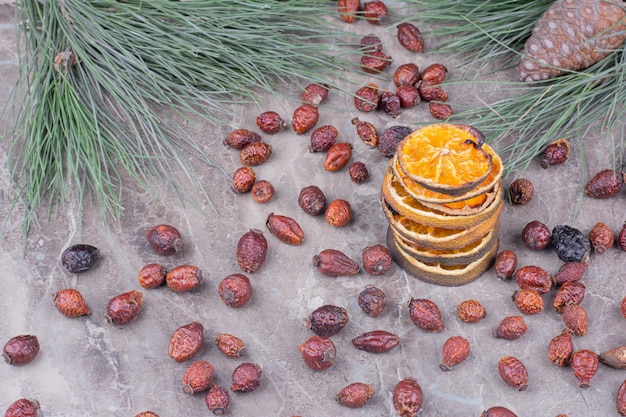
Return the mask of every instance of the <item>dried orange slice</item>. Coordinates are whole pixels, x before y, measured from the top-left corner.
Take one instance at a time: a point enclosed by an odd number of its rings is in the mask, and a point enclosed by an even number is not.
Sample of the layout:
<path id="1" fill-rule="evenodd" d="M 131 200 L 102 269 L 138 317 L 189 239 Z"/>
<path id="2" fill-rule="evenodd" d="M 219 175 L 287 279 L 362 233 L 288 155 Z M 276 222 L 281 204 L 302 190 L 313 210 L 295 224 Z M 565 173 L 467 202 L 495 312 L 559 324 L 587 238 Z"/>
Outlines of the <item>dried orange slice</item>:
<path id="1" fill-rule="evenodd" d="M 382 183 L 382 194 L 384 201 L 397 212 L 405 217 L 422 225 L 440 227 L 451 229 L 465 229 L 473 227 L 489 218 L 503 203 L 502 193 L 493 194 L 488 204 L 480 206 L 468 214 L 461 211 L 455 212 L 455 210 L 438 205 L 427 206 L 422 204 L 407 193 L 393 174 L 392 170 L 388 168 Z"/>
<path id="2" fill-rule="evenodd" d="M 416 259 L 399 247 L 396 240 L 388 236 L 387 245 L 394 261 L 408 273 L 423 281 L 445 286 L 457 286 L 464 285 L 477 279 L 490 268 L 497 254 L 499 245 L 497 243 L 492 246 L 490 250 L 477 260 L 468 264 L 450 265 L 445 265 L 438 263 L 423 262 Z"/>
<path id="3" fill-rule="evenodd" d="M 468 126 L 440 123 L 423 127 L 411 133 L 399 143 L 397 150 L 397 158 L 403 173 L 423 187 L 436 192 L 456 196 L 465 194 L 483 182 L 487 178 L 492 167 L 492 156 L 483 149 L 484 137 L 475 129 Z"/>

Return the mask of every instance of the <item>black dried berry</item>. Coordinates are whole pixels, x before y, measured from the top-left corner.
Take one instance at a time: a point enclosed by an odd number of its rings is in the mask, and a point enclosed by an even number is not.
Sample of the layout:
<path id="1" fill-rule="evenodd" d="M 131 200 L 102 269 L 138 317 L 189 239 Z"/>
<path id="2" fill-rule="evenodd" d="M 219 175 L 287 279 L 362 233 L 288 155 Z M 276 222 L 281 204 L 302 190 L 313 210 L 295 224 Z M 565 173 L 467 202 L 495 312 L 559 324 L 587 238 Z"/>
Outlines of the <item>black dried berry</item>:
<path id="1" fill-rule="evenodd" d="M 565 262 L 587 262 L 589 258 L 591 250 L 591 245 L 589 239 L 579 230 L 567 225 L 558 225 L 553 228 L 551 238 L 551 243 L 559 258 Z"/>
<path id="2" fill-rule="evenodd" d="M 71 273 L 77 273 L 86 271 L 93 267 L 100 255 L 98 248 L 85 244 L 76 244 L 65 249 L 61 256 L 61 261 L 64 267 Z"/>
<path id="3" fill-rule="evenodd" d="M 411 133 L 411 129 L 407 127 L 403 126 L 392 126 L 387 129 L 380 135 L 378 144 L 378 148 L 381 154 L 386 157 L 391 158 L 396 152 L 398 143 L 404 139 L 407 135 Z"/>

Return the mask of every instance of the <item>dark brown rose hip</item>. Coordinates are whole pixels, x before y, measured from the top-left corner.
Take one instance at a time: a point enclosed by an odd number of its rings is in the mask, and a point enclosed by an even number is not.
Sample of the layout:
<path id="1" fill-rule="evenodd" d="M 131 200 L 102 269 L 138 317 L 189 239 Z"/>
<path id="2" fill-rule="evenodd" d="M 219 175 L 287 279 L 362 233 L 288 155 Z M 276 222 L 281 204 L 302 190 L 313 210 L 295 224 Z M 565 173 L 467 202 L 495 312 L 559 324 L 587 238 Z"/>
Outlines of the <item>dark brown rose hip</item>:
<path id="1" fill-rule="evenodd" d="M 494 268 L 496 276 L 499 280 L 503 280 L 508 279 L 513 277 L 517 267 L 517 257 L 515 253 L 511 250 L 505 249 L 498 253 L 495 261 Z"/>
<path id="2" fill-rule="evenodd" d="M 570 362 L 570 366 L 575 376 L 579 382 L 579 387 L 585 389 L 590 387 L 591 380 L 595 375 L 598 369 L 599 361 L 597 354 L 590 350 L 586 349 L 582 349 L 574 352 L 571 357 Z"/>
<path id="3" fill-rule="evenodd" d="M 85 272 L 93 267 L 97 261 L 100 255 L 99 249 L 94 246 L 85 244 L 75 244 L 65 249 L 61 256 L 61 262 L 68 272 L 75 273 Z"/>
<path id="4" fill-rule="evenodd" d="M 401 102 L 399 98 L 396 94 L 391 91 L 386 90 L 381 93 L 380 101 L 380 105 L 385 113 L 390 116 L 394 118 L 398 116 L 400 112 L 401 107 Z"/>
<path id="5" fill-rule="evenodd" d="M 256 181 L 256 173 L 250 166 L 244 166 L 239 168 L 234 172 L 232 180 L 233 187 L 237 192 L 241 193 L 245 193 L 249 192 L 252 188 Z"/>
<path id="6" fill-rule="evenodd" d="M 262 141 L 258 142 L 253 142 L 246 145 L 241 149 L 239 154 L 240 162 L 245 166 L 257 166 L 262 164 L 266 162 L 270 157 L 272 153 L 272 146 Z"/>
<path id="7" fill-rule="evenodd" d="M 565 305 L 574 304 L 579 304 L 583 301 L 585 293 L 585 285 L 580 282 L 577 281 L 573 282 L 566 282 L 561 285 L 554 297 L 552 305 L 557 313 L 562 313 Z"/>
<path id="8" fill-rule="evenodd" d="M 383 275 L 392 267 L 392 258 L 389 249 L 382 245 L 374 245 L 372 246 L 365 247 L 362 253 L 363 269 L 368 273 L 372 275 Z"/>
<path id="9" fill-rule="evenodd" d="M 411 85 L 404 85 L 396 88 L 396 94 L 400 100 L 400 104 L 402 108 L 413 108 L 421 102 L 421 97 L 418 90 L 415 86 Z"/>
<path id="10" fill-rule="evenodd" d="M 363 383 L 352 383 L 341 389 L 336 398 L 339 404 L 351 408 L 359 408 L 365 405 L 375 393 L 374 387 L 369 384 Z"/>
<path id="11" fill-rule="evenodd" d="M 246 129 L 238 129 L 233 131 L 223 140 L 223 144 L 239 150 L 248 144 L 253 142 L 257 142 L 261 141 L 261 136 L 256 133 Z"/>
<path id="12" fill-rule="evenodd" d="M 486 313 L 484 308 L 480 302 L 471 298 L 470 300 L 465 300 L 458 304 L 456 310 L 456 314 L 459 319 L 464 322 L 469 323 L 475 323 L 481 320 L 485 317 Z"/>
<path id="13" fill-rule="evenodd" d="M 245 305 L 250 301 L 252 293 L 252 287 L 249 278 L 242 274 L 231 274 L 223 279 L 218 286 L 218 292 L 221 300 L 230 307 L 237 308 L 243 307 Z"/>
<path id="14" fill-rule="evenodd" d="M 435 84 L 440 84 L 445 80 L 448 69 L 444 65 L 437 63 L 435 63 L 430 65 L 423 70 L 421 74 L 421 79 Z"/>
<path id="15" fill-rule="evenodd" d="M 540 267 L 533 265 L 528 265 L 522 267 L 517 270 L 514 276 L 516 282 L 521 289 L 532 289 L 537 291 L 541 294 L 545 294 L 548 293 L 552 285 L 552 279 L 547 271 Z"/>
<path id="16" fill-rule="evenodd" d="M 521 316 L 509 316 L 502 319 L 499 324 L 498 327 L 493 330 L 493 337 L 508 340 L 513 340 L 517 339 L 526 333 L 528 328 L 523 317 Z"/>
<path id="17" fill-rule="evenodd" d="M 33 361 L 39 352 L 40 348 L 38 338 L 34 335 L 18 335 L 8 340 L 3 349 L 2 357 L 8 365 L 24 365 Z"/>
<path id="18" fill-rule="evenodd" d="M 432 332 L 438 332 L 444 329 L 442 316 L 438 306 L 433 301 L 426 299 L 418 299 L 412 298 L 409 303 L 409 311 L 412 322 L 417 326 L 424 330 Z"/>
<path id="19" fill-rule="evenodd" d="M 388 352 L 397 347 L 400 341 L 398 336 L 389 332 L 382 330 L 374 330 L 360 335 L 352 339 L 352 343 L 355 348 L 371 353 L 383 353 Z"/>
<path id="20" fill-rule="evenodd" d="M 524 205 L 528 204 L 532 200 L 534 193 L 534 187 L 531 181 L 524 178 L 518 178 L 511 183 L 509 187 L 509 196 L 512 204 L 517 205 Z"/>
<path id="21" fill-rule="evenodd" d="M 410 377 L 407 377 L 397 383 L 394 387 L 392 394 L 392 402 L 395 410 L 400 417 L 415 417 L 420 410 L 423 402 L 423 393 L 421 387 L 416 380 Z"/>
<path id="22" fill-rule="evenodd" d="M 351 120 L 351 123 L 355 126 L 357 134 L 363 143 L 372 147 L 377 147 L 379 138 L 376 128 L 372 123 L 365 121 L 360 120 L 356 117 Z"/>
<path id="23" fill-rule="evenodd" d="M 193 357 L 201 350 L 204 345 L 203 325 L 197 322 L 193 322 L 186 325 L 179 327 L 171 336 L 168 349 L 168 355 L 177 362 L 183 362 Z"/>
<path id="24" fill-rule="evenodd" d="M 406 63 L 408 64 L 403 64 L 397 67 L 393 74 L 392 78 L 394 85 L 398 87 L 406 85 L 415 85 L 419 79 L 419 68 L 416 64 L 412 63 Z"/>
<path id="25" fill-rule="evenodd" d="M 547 145 L 540 159 L 540 163 L 541 167 L 545 169 L 551 165 L 558 165 L 564 163 L 568 158 L 570 151 L 570 142 L 566 139 L 559 139 L 552 142 Z"/>
<path id="26" fill-rule="evenodd" d="M 242 363 L 233 371 L 232 378 L 231 390 L 235 392 L 251 392 L 260 387 L 260 379 L 262 372 L 262 367 L 255 363 Z"/>
<path id="27" fill-rule="evenodd" d="M 357 110 L 364 112 L 371 112 L 377 109 L 379 104 L 380 97 L 379 96 L 379 89 L 377 85 L 373 83 L 371 83 L 366 86 L 359 88 L 356 92 L 354 98 L 354 104 Z"/>
<path id="28" fill-rule="evenodd" d="M 326 222 L 330 225 L 334 227 L 343 227 L 348 225 L 352 221 L 353 215 L 350 203 L 348 201 L 341 199 L 337 199 L 329 203 L 325 211 L 325 216 Z"/>
<path id="29" fill-rule="evenodd" d="M 344 142 L 339 142 L 332 145 L 328 150 L 325 158 L 324 165 L 325 170 L 333 172 L 341 169 L 345 167 L 348 163 L 352 157 L 352 144 Z"/>
<path id="30" fill-rule="evenodd" d="M 270 134 L 275 134 L 281 130 L 286 128 L 286 123 L 277 112 L 271 111 L 267 111 L 260 114 L 256 119 L 256 123 L 257 127 L 265 133 Z"/>
<path id="31" fill-rule="evenodd" d="M 349 165 L 349 173 L 351 181 L 357 184 L 360 184 L 366 181 L 369 177 L 369 171 L 364 163 L 360 161 L 356 161 Z"/>
<path id="32" fill-rule="evenodd" d="M 314 185 L 310 185 L 312 186 L 307 186 L 301 189 L 298 200 L 298 204 L 304 212 L 310 215 L 318 215 L 324 212 L 326 207 L 326 198 L 322 190 L 318 187 Z"/>
<path id="33" fill-rule="evenodd" d="M 386 297 L 383 291 L 373 286 L 368 286 L 359 293 L 358 300 L 358 304 L 362 311 L 369 316 L 373 317 L 377 317 L 381 315 L 386 305 Z"/>
<path id="34" fill-rule="evenodd" d="M 470 344 L 468 340 L 461 336 L 452 336 L 445 341 L 442 350 L 442 359 L 439 366 L 442 371 L 450 371 L 455 366 L 461 363 L 469 356 L 470 350 Z"/>
<path id="35" fill-rule="evenodd" d="M 579 281 L 582 277 L 586 271 L 588 267 L 588 263 L 584 262 L 566 262 L 561 266 L 557 272 L 553 277 L 554 284 L 557 286 L 564 284 L 566 282 L 572 282 Z"/>
<path id="36" fill-rule="evenodd" d="M 416 26 L 408 22 L 404 22 L 397 26 L 397 35 L 400 45 L 412 52 L 424 52 L 424 41 L 420 31 Z"/>
<path id="37" fill-rule="evenodd" d="M 397 146 L 407 135 L 411 133 L 411 129 L 407 127 L 403 126 L 392 126 L 387 129 L 380 135 L 379 140 L 378 148 L 380 153 L 385 157 L 390 158 L 394 156 L 397 150 Z"/>
<path id="38" fill-rule="evenodd" d="M 527 248 L 533 250 L 542 250 L 549 246 L 551 239 L 551 230 L 544 223 L 535 220 L 528 223 L 523 229 L 521 233 L 521 237 L 522 241 Z"/>
<path id="39" fill-rule="evenodd" d="M 361 69 L 365 72 L 369 74 L 377 74 L 383 72 L 392 61 L 391 57 L 387 56 L 386 54 L 381 51 L 372 51 L 362 56 L 360 61 Z"/>
<path id="40" fill-rule="evenodd" d="M 308 326 L 315 334 L 328 337 L 336 334 L 346 326 L 349 320 L 347 311 L 345 308 L 333 305 L 323 305 L 312 312 L 309 316 L 307 322 Z"/>
<path id="41" fill-rule="evenodd" d="M 201 269 L 196 266 L 190 265 L 179 265 L 166 274 L 166 284 L 171 291 L 176 292 L 187 292 L 193 290 L 201 284 L 203 280 L 203 275 Z"/>
<path id="42" fill-rule="evenodd" d="M 205 403 L 208 409 L 215 415 L 224 415 L 230 405 L 230 398 L 229 394 L 227 390 L 218 384 L 214 384 L 207 392 L 205 398 Z"/>
<path id="43" fill-rule="evenodd" d="M 238 264 L 243 271 L 249 273 L 254 273 L 264 264 L 268 248 L 267 241 L 260 230 L 252 229 L 242 235 L 238 242 L 236 254 Z"/>
<path id="44" fill-rule="evenodd" d="M 382 51 L 383 46 L 382 41 L 379 37 L 373 34 L 368 34 L 361 38 L 360 42 L 361 48 L 364 53 L 370 52 L 378 50 L 378 51 Z"/>
<path id="45" fill-rule="evenodd" d="M 39 403 L 35 400 L 30 400 L 23 398 L 17 400 L 10 404 L 5 413 L 4 417 L 37 417 L 37 411 L 40 407 Z"/>
<path id="46" fill-rule="evenodd" d="M 611 248 L 614 244 L 615 238 L 613 231 L 604 223 L 598 221 L 593 227 L 589 233 L 589 240 L 591 244 L 592 248 L 596 253 L 600 254 Z"/>
<path id="47" fill-rule="evenodd" d="M 452 107 L 446 103 L 442 103 L 431 101 L 429 104 L 429 111 L 431 115 L 435 118 L 440 120 L 444 120 L 452 116 L 453 112 Z"/>
<path id="48" fill-rule="evenodd" d="M 328 85 L 314 84 L 308 84 L 305 88 L 300 97 L 300 101 L 316 106 L 326 100 L 330 88 Z"/>
<path id="49" fill-rule="evenodd" d="M 356 21 L 357 12 L 361 11 L 361 4 L 360 0 L 338 0 L 337 5 L 338 12 L 340 16 L 343 21 L 348 23 L 352 23 Z"/>
<path id="50" fill-rule="evenodd" d="M 270 201 L 273 197 L 275 193 L 275 190 L 273 186 L 269 181 L 265 180 L 259 180 L 252 186 L 251 191 L 252 199 L 256 202 L 260 204 L 264 204 Z"/>
<path id="51" fill-rule="evenodd" d="M 338 276 L 351 276 L 356 274 L 359 272 L 360 268 L 357 263 L 342 252 L 334 249 L 325 249 L 314 256 L 312 261 L 317 270 L 324 275 L 335 277 Z"/>
<path id="52" fill-rule="evenodd" d="M 140 311 L 143 300 L 143 293 L 133 290 L 128 292 L 120 294 L 112 298 L 107 304 L 105 318 L 110 323 L 116 325 L 124 325 L 136 318 Z"/>
<path id="53" fill-rule="evenodd" d="M 182 378 L 182 387 L 184 392 L 191 395 L 205 391 L 209 388 L 214 371 L 214 367 L 207 361 L 198 361 L 189 365 Z"/>
<path id="54" fill-rule="evenodd" d="M 587 335 L 588 329 L 588 317 L 585 308 L 579 305 L 574 304 L 570 304 L 563 307 L 563 321 L 566 328 L 571 331 L 572 334 L 576 336 L 583 336 Z"/>
<path id="55" fill-rule="evenodd" d="M 293 219 L 289 217 L 272 213 L 270 213 L 266 220 L 266 225 L 269 231 L 276 237 L 283 242 L 292 245 L 300 245 L 304 239 L 304 233 L 298 223 Z"/>
<path id="56" fill-rule="evenodd" d="M 146 239 L 151 246 L 158 254 L 168 256 L 173 255 L 181 250 L 183 244 L 180 232 L 173 226 L 162 224 L 161 225 L 151 226 L 146 232 Z"/>
<path id="57" fill-rule="evenodd" d="M 245 351 L 245 346 L 244 342 L 240 339 L 230 334 L 224 333 L 218 335 L 215 342 L 218 350 L 227 356 L 233 358 L 239 357 L 243 355 Z"/>
<path id="58" fill-rule="evenodd" d="M 140 286 L 144 288 L 149 289 L 155 288 L 161 286 L 165 281 L 167 271 L 163 265 L 156 263 L 152 263 L 147 265 L 146 265 L 139 271 L 137 276 Z"/>
<path id="59" fill-rule="evenodd" d="M 72 318 L 92 314 L 87 306 L 84 298 L 78 290 L 70 288 L 66 288 L 59 291 L 53 295 L 53 300 L 58 311 L 66 317 Z"/>
<path id="60" fill-rule="evenodd" d="M 587 182 L 584 188 L 585 194 L 593 198 L 603 199 L 612 197 L 619 193 L 624 183 L 624 172 L 608 169 L 600 171 L 594 175 L 594 177 Z"/>
<path id="61" fill-rule="evenodd" d="M 309 151 L 314 152 L 327 152 L 335 143 L 339 135 L 338 130 L 334 126 L 330 125 L 325 125 L 315 129 L 312 133 L 310 139 Z"/>
<path id="62" fill-rule="evenodd" d="M 426 102 L 435 101 L 443 102 L 447 101 L 448 97 L 446 92 L 443 87 L 435 83 L 423 80 L 422 79 L 417 87 L 420 94 L 421 99 Z"/>
<path id="63" fill-rule="evenodd" d="M 565 329 L 551 340 L 548 346 L 548 357 L 551 362 L 560 367 L 568 365 L 572 354 L 574 350 L 572 336 L 569 330 Z"/>
<path id="64" fill-rule="evenodd" d="M 332 340 L 327 337 L 316 335 L 314 335 L 301 344 L 298 348 L 307 367 L 316 371 L 321 371 L 329 368 L 335 363 L 336 357 L 336 349 Z"/>
<path id="65" fill-rule="evenodd" d="M 498 371 L 503 381 L 507 384 L 514 387 L 519 391 L 523 391 L 527 388 L 529 380 L 527 370 L 523 363 L 518 359 L 512 356 L 505 356 L 500 359 L 498 363 Z"/>
<path id="66" fill-rule="evenodd" d="M 310 104 L 305 103 L 296 108 L 292 116 L 292 127 L 296 134 L 303 134 L 307 132 L 313 128 L 317 123 L 319 119 L 319 111 L 317 107 Z"/>

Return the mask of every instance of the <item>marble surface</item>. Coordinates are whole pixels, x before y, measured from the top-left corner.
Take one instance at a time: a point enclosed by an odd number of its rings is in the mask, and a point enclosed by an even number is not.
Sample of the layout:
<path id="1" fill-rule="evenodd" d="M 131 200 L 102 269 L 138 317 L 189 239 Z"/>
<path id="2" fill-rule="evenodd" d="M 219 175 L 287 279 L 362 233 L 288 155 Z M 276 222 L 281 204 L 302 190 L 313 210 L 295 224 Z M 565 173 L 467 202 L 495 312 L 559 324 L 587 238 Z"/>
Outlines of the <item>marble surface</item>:
<path id="1" fill-rule="evenodd" d="M 601 365 L 588 390 L 580 389 L 570 367 L 559 368 L 548 361 L 547 345 L 563 328 L 562 318 L 550 307 L 555 290 L 543 296 L 547 307 L 540 314 L 524 317 L 530 330 L 516 341 L 495 340 L 491 333 L 503 317 L 520 314 L 511 300 L 516 282 L 497 280 L 492 269 L 468 285 L 452 288 L 426 284 L 394 265 L 386 275 L 377 278 L 362 271 L 354 277 L 328 278 L 312 267 L 311 258 L 322 249 L 337 248 L 359 262 L 364 247 L 385 242 L 387 224 L 379 203 L 381 181 L 389 160 L 359 141 L 350 120 L 356 116 L 373 122 L 381 131 L 390 126 L 433 121 L 426 106 L 404 111 L 396 120 L 382 113 L 364 115 L 355 110 L 349 96 L 334 91 L 320 108 L 320 124 L 332 124 L 340 131 L 340 139 L 354 144 L 354 159 L 366 162 L 372 177 L 362 185 L 352 184 L 346 170 L 332 173 L 323 169 L 323 155 L 307 152 L 309 135 L 296 136 L 290 129 L 265 138 L 275 151 L 267 163 L 255 169 L 259 178 L 268 180 L 277 188 L 275 198 L 263 206 L 254 202 L 249 195 L 231 192 L 229 178 L 217 169 L 195 166 L 213 202 L 197 198 L 205 215 L 187 202 L 184 206 L 169 189 L 156 183 L 154 195 L 128 182 L 124 196 L 124 212 L 119 223 L 104 223 L 96 210 L 79 211 L 72 203 L 65 206 L 50 220 L 42 219 L 25 243 L 19 228 L 20 207 L 11 214 L 1 242 L 0 343 L 18 334 L 36 334 L 42 349 L 33 363 L 18 367 L 0 364 L 0 411 L 21 397 L 39 400 L 41 417 L 131 416 L 148 409 L 162 416 L 209 415 L 202 394 L 189 396 L 181 389 L 181 378 L 189 363 L 176 363 L 166 354 L 170 336 L 178 327 L 196 320 L 204 325 L 207 344 L 194 360 L 207 360 L 215 366 L 214 381 L 228 388 L 232 372 L 243 361 L 263 365 L 261 387 L 252 393 L 231 393 L 231 416 L 394 416 L 390 392 L 399 380 L 410 375 L 419 382 L 425 394 L 421 417 L 476 416 L 495 404 L 508 407 L 520 416 L 555 416 L 561 412 L 571 417 L 614 416 L 617 389 L 626 377 L 626 372 Z M 520 231 L 529 221 L 540 220 L 550 227 L 567 223 L 587 233 L 600 220 L 617 232 L 625 221 L 625 193 L 606 200 L 593 200 L 582 195 L 581 186 L 594 172 L 612 165 L 610 145 L 622 137 L 599 137 L 592 131 L 573 139 L 572 156 L 566 164 L 543 171 L 535 160 L 524 175 L 535 184 L 535 196 L 527 207 L 506 205 L 501 216 L 500 248 L 516 250 L 520 265 L 539 265 L 554 274 L 562 263 L 551 250 L 532 252 L 521 245 Z M 594 254 L 584 280 L 588 288 L 583 304 L 589 315 L 589 335 L 574 338 L 575 349 L 589 349 L 597 353 L 625 344 L 626 321 L 619 312 L 620 301 L 626 293 L 626 254 L 616 247 L 603 254 Z M 266 230 L 265 219 L 272 212 L 295 218 L 307 235 L 302 246 L 287 246 L 265 231 L 270 247 L 265 265 L 250 277 L 253 287 L 252 301 L 240 310 L 227 307 L 220 299 L 216 287 L 225 276 L 240 272 L 234 254 L 238 238 L 251 228 Z M 337 364 L 324 372 L 314 372 L 305 366 L 296 347 L 313 334 L 303 323 L 311 311 L 326 303 L 347 308 L 350 322 L 333 340 L 337 348 Z M 150 290 L 141 289 L 135 276 L 143 265 L 157 261 L 170 268 L 187 262 L 203 269 L 205 282 L 193 292 L 176 294 L 164 287 Z M 296 204 L 301 187 L 318 184 L 329 200 L 343 198 L 351 202 L 356 218 L 347 228 L 331 228 L 322 217 L 307 216 Z M 5 103 L 17 74 L 12 4 L 0 4 L 0 103 Z M 193 118 L 186 127 L 227 173 L 239 167 L 238 153 L 220 144 L 231 127 L 215 127 Z M 453 81 L 462 71 L 451 58 L 427 54 L 415 55 L 401 49 L 394 40 L 394 28 L 375 28 L 362 21 L 350 28 L 359 33 L 379 32 L 396 66 L 412 60 L 422 67 L 437 61 L 445 64 Z M 268 95 L 258 106 L 233 107 L 232 126 L 255 129 L 254 119 L 261 111 L 273 109 L 288 118 L 297 105 L 298 87 L 288 85 L 282 95 Z M 138 318 L 121 328 L 106 323 L 103 311 L 110 297 L 131 290 L 143 291 L 144 304 Z M 143 236 L 147 227 L 162 223 L 175 225 L 183 235 L 184 251 L 168 259 L 154 254 Z M 79 275 L 66 273 L 59 261 L 61 252 L 74 242 L 96 245 L 103 255 L 95 268 Z M 446 328 L 439 333 L 427 333 L 411 323 L 407 305 L 411 298 L 429 298 L 441 308 Z M 401 346 L 385 354 L 371 354 L 354 349 L 350 340 L 361 333 L 379 329 L 398 334 Z M 67 286 L 80 290 L 93 314 L 70 320 L 56 311 L 51 295 Z M 471 341 L 471 357 L 448 373 L 438 368 L 444 340 L 458 334 Z M 497 361 L 510 354 L 525 363 L 531 381 L 523 393 L 503 383 L 497 371 Z M 369 382 L 377 390 L 371 401 L 360 410 L 345 409 L 334 400 L 340 389 L 352 382 Z M 375 285 L 386 293 L 388 302 L 382 317 L 368 317 L 357 307 L 357 294 L 367 285 Z M 248 347 L 246 357 L 227 359 L 214 346 L 215 335 L 226 332 L 240 337 Z M 9 142 L 0 143 L 0 220 L 8 217 L 11 192 L 6 165 Z M 454 316 L 457 304 L 466 299 L 480 300 L 488 314 L 476 324 L 463 323 Z M 450 105 L 480 105 L 482 86 L 449 86 Z M 360 82 L 369 83 L 373 78 L 364 75 Z M 391 88 L 389 80 L 378 83 Z"/>

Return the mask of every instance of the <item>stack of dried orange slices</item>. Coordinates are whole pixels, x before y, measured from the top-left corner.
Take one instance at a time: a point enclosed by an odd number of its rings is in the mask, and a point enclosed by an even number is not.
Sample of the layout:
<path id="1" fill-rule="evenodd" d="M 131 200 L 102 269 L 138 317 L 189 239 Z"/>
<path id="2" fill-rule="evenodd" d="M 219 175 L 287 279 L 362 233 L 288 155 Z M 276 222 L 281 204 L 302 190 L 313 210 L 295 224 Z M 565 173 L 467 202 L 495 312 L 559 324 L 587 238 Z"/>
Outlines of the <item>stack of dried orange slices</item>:
<path id="1" fill-rule="evenodd" d="M 471 126 L 441 123 L 423 127 L 413 132 L 400 142 L 382 183 L 382 207 L 390 223 L 386 241 L 395 261 L 410 274 L 428 282 L 449 286 L 463 285 L 477 278 L 490 267 L 497 253 L 499 236 L 499 217 L 503 207 L 502 160 L 484 140 L 483 134 Z"/>

